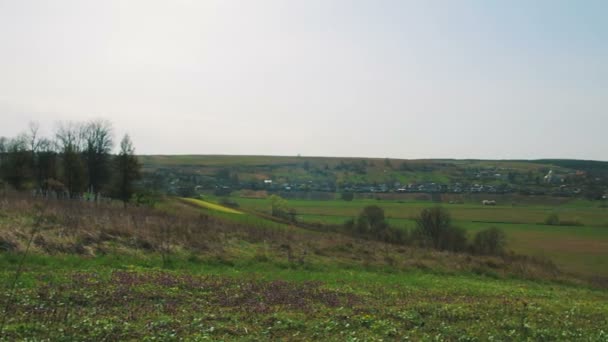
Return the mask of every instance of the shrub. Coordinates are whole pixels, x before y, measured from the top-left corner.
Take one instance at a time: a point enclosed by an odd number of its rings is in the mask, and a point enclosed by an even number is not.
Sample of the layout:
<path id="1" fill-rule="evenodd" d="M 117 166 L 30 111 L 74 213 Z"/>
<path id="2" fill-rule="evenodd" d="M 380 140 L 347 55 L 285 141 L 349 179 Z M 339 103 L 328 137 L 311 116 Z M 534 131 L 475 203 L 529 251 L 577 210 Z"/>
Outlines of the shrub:
<path id="1" fill-rule="evenodd" d="M 364 234 L 368 234 L 378 236 L 381 231 L 388 227 L 388 224 L 385 219 L 384 210 L 378 206 L 374 205 L 370 205 L 365 207 L 361 212 L 357 220 L 357 229 L 359 233 Z"/>
<path id="2" fill-rule="evenodd" d="M 472 249 L 475 254 L 486 255 L 500 255 L 504 253 L 504 249 L 506 244 L 506 236 L 504 232 L 497 228 L 493 227 L 481 231 L 476 234 L 473 243 Z"/>
<path id="3" fill-rule="evenodd" d="M 387 226 L 384 230 L 380 231 L 378 236 L 380 240 L 388 243 L 399 244 L 406 244 L 408 241 L 408 234 L 407 230 L 403 230 L 398 228 Z"/>
<path id="4" fill-rule="evenodd" d="M 277 195 L 272 195 L 269 197 L 271 204 L 271 214 L 272 216 L 295 222 L 297 213 L 295 209 L 289 208 L 286 200 L 281 197 Z"/>
<path id="5" fill-rule="evenodd" d="M 138 206 L 145 206 L 154 207 L 155 205 L 163 200 L 163 195 L 157 192 L 145 190 L 143 190 L 133 194 L 131 200 L 134 203 Z"/>
<path id="6" fill-rule="evenodd" d="M 427 208 L 422 210 L 416 220 L 416 227 L 412 234 L 412 238 L 419 241 L 423 245 L 431 247 L 439 250 L 462 251 L 466 249 L 466 230 L 456 227 L 451 224 L 451 218 L 449 212 L 445 209 L 441 207 L 435 207 L 433 208 Z"/>
<path id="7" fill-rule="evenodd" d="M 560 224 L 560 220 L 558 214 L 556 213 L 550 213 L 545 219 L 544 223 L 547 225 L 558 225 Z"/>

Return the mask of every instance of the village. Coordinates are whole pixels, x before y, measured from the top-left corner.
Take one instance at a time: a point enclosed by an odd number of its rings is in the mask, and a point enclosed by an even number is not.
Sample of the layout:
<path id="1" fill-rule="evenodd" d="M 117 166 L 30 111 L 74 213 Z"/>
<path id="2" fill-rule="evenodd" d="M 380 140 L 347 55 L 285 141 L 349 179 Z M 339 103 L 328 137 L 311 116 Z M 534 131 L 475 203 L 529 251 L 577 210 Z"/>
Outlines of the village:
<path id="1" fill-rule="evenodd" d="M 585 173 L 581 171 L 565 173 L 560 173 L 550 170 L 544 175 L 523 175 L 511 172 L 503 174 L 490 171 L 464 172 L 462 178 L 452 182 L 439 182 L 429 181 L 411 182 L 389 181 L 383 182 L 347 181 L 338 181 L 335 174 L 327 173 L 323 176 L 310 179 L 309 175 L 285 177 L 281 176 L 259 179 L 245 178 L 243 173 L 224 171 L 211 175 L 202 174 L 199 170 L 172 168 L 158 168 L 152 172 L 144 173 L 143 184 L 148 188 L 172 195 L 189 196 L 212 192 L 217 195 L 227 195 L 234 191 L 246 190 L 288 194 L 313 192 L 322 193 L 353 193 L 364 194 L 385 193 L 402 194 L 412 193 L 433 194 L 502 194 L 519 193 L 525 195 L 543 195 L 563 197 L 575 197 L 584 195 Z M 606 199 L 606 190 L 598 195 Z"/>

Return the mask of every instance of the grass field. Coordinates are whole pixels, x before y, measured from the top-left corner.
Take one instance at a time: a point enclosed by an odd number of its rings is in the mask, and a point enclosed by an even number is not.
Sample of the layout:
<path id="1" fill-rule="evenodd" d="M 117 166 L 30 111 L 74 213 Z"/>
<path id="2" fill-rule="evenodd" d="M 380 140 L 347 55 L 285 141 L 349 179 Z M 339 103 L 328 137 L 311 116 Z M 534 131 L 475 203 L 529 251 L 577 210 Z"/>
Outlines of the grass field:
<path id="1" fill-rule="evenodd" d="M 327 340 L 331 341 L 396 340 L 566 340 L 604 341 L 608 336 L 608 293 L 587 288 L 512 279 L 495 279 L 473 274 L 440 274 L 422 271 L 401 272 L 370 268 L 344 268 L 329 264 L 298 268 L 271 262 L 247 262 L 224 264 L 194 259 L 174 263 L 172 269 L 160 268 L 161 259 L 153 257 L 125 258 L 110 256 L 85 260 L 67 256 L 31 258 L 21 279 L 18 296 L 9 309 L 10 317 L 4 330 L 4 340 L 28 339 L 73 340 L 181 340 Z M 6 288 L 15 266 L 16 258 L 9 255 L 0 255 L 2 287 Z"/>

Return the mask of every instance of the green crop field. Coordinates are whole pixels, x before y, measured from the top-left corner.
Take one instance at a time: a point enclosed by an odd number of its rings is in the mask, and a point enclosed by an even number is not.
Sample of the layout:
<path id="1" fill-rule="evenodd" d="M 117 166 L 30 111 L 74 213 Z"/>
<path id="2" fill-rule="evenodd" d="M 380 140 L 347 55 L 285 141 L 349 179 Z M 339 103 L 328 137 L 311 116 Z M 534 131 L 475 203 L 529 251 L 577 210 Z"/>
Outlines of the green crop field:
<path id="1" fill-rule="evenodd" d="M 71 257 L 33 257 L 27 264 L 27 271 L 22 275 L 18 295 L 9 310 L 11 315 L 4 329 L 4 340 L 182 340 L 326 340 L 330 341 L 395 340 L 566 340 L 605 341 L 608 337 L 608 296 L 606 292 L 587 288 L 512 279 L 495 279 L 473 274 L 443 274 L 421 271 L 386 271 L 381 269 L 336 267 L 329 264 L 303 268 L 282 266 L 271 262 L 224 264 L 193 260 L 174 264 L 171 269 L 159 268 L 160 259 L 107 257 L 84 260 Z M 2 288 L 6 288 L 14 272 L 15 261 L 11 256 L 0 255 Z"/>

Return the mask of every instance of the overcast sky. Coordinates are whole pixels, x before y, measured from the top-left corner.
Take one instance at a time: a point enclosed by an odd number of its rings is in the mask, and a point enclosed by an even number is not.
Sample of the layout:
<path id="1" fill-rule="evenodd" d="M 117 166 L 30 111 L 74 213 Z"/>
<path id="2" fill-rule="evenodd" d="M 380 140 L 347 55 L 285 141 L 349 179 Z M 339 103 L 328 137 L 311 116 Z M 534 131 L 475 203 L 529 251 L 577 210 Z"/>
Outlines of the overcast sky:
<path id="1" fill-rule="evenodd" d="M 0 0 L 0 136 L 13 136 L 25 129 L 29 121 L 38 121 L 49 135 L 58 121 L 104 118 L 114 123 L 117 135 L 129 132 L 140 154 L 242 154 L 395 157 L 406 158 L 572 158 L 608 160 L 608 1 L 509 0 L 501 1 L 310 0 L 172 1 Z"/>

